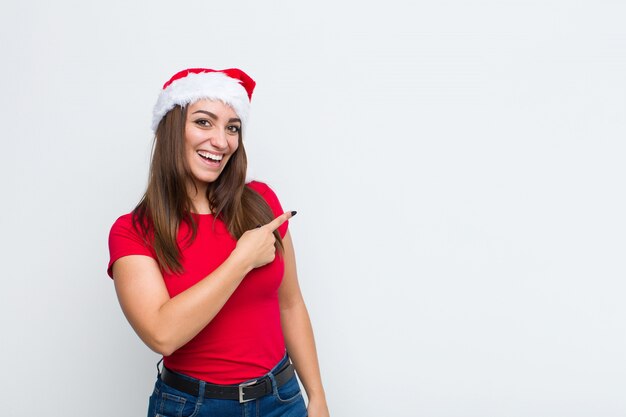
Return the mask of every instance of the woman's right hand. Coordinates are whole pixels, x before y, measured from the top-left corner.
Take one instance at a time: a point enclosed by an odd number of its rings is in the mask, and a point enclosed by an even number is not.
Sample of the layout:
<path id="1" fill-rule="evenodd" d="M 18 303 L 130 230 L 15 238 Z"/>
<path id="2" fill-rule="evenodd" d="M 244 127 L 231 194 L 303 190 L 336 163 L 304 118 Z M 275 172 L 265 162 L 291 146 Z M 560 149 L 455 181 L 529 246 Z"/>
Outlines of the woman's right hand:
<path id="1" fill-rule="evenodd" d="M 275 257 L 275 238 L 273 232 L 286 221 L 295 215 L 296 211 L 290 211 L 282 214 L 267 224 L 245 232 L 239 239 L 236 246 L 231 256 L 235 256 L 239 262 L 242 262 L 251 269 L 257 268 L 267 264 L 273 261 Z"/>

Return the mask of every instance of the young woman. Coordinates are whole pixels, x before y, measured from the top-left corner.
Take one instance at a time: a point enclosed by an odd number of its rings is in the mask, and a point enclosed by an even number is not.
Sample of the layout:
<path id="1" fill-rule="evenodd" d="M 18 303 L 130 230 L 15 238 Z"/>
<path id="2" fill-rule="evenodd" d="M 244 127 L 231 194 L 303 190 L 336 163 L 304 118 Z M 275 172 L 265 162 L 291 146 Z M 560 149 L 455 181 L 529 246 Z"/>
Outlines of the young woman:
<path id="1" fill-rule="evenodd" d="M 112 277 L 122 310 L 133 328 L 145 344 L 164 358 L 149 404 L 148 416 L 305 416 L 324 417 L 329 415 L 322 385 L 311 324 L 298 284 L 294 251 L 287 222 L 296 212 L 284 212 L 276 195 L 265 183 L 246 179 L 247 161 L 242 139 L 247 125 L 249 106 L 255 82 L 240 69 L 216 70 L 193 68 L 176 73 L 163 87 L 154 110 L 153 127 L 155 139 L 147 191 L 135 209 L 115 222 L 109 236 L 110 259 L 108 273 Z M 308 410 L 305 406 L 295 372 L 301 380 L 309 399 Z"/>

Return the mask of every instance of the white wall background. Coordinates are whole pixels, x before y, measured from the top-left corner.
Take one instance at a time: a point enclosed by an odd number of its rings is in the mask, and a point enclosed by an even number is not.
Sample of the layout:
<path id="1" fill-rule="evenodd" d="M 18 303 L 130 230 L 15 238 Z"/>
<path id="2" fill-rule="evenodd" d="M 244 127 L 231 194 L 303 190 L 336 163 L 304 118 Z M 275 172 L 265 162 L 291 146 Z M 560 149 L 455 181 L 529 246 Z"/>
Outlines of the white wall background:
<path id="1" fill-rule="evenodd" d="M 151 109 L 162 83 L 178 70 L 191 66 L 242 67 L 257 80 L 248 148 L 258 176 L 275 188 L 285 208 L 299 210 L 291 226 L 298 256 L 300 279 L 314 324 L 327 394 L 333 417 L 371 416 L 482 417 L 626 416 L 626 262 L 626 198 L 623 187 L 626 176 L 626 4 L 619 1 L 424 1 L 208 2 L 122 1 L 92 2 L 61 0 L 54 2 L 3 2 L 0 15 L 0 88 L 2 209 L 0 219 L 3 280 L 0 295 L 0 394 L 3 416 L 143 416 L 154 379 L 157 357 L 141 344 L 123 317 L 106 273 L 108 229 L 118 216 L 133 209 L 145 186 L 149 154 Z"/>

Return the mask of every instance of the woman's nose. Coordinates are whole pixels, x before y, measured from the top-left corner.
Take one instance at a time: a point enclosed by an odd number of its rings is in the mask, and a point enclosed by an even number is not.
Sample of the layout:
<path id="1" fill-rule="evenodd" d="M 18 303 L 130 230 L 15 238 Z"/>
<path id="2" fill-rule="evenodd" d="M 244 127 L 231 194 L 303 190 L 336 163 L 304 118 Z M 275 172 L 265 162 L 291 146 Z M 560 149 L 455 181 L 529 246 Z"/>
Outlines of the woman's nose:
<path id="1" fill-rule="evenodd" d="M 210 140 L 212 145 L 218 149 L 224 149 L 226 148 L 228 143 L 225 130 L 220 129 L 216 129 L 211 132 L 213 133 L 212 134 Z"/>

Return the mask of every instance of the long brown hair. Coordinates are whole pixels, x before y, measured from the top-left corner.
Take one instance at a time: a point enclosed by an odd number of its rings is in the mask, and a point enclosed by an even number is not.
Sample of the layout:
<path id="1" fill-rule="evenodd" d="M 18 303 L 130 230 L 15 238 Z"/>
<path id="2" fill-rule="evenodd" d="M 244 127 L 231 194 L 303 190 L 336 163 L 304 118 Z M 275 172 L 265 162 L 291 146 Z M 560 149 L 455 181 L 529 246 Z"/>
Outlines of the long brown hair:
<path id="1" fill-rule="evenodd" d="M 193 176 L 186 162 L 184 137 L 187 112 L 185 107 L 176 106 L 163 117 L 156 131 L 147 190 L 133 212 L 133 224 L 142 235 L 145 241 L 153 246 L 162 270 L 179 274 L 184 272 L 181 261 L 181 249 L 177 241 L 180 222 L 185 222 L 190 226 L 191 232 L 189 243 L 196 237 L 197 225 L 191 214 L 192 202 L 187 192 L 187 184 Z M 207 196 L 209 205 L 215 214 L 215 219 L 220 218 L 226 225 L 229 233 L 238 240 L 244 232 L 253 228 L 260 224 L 266 224 L 274 218 L 273 212 L 263 197 L 254 190 L 245 186 L 247 159 L 240 132 L 238 142 L 238 148 L 232 155 L 218 178 L 207 186 Z M 280 253 L 283 249 L 282 238 L 275 230 L 276 248 Z"/>

